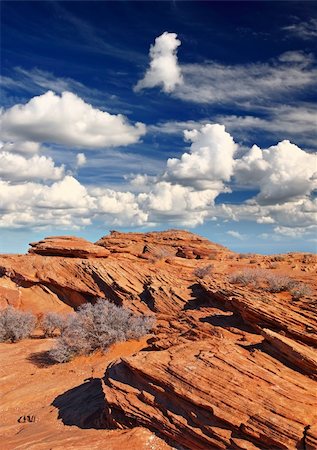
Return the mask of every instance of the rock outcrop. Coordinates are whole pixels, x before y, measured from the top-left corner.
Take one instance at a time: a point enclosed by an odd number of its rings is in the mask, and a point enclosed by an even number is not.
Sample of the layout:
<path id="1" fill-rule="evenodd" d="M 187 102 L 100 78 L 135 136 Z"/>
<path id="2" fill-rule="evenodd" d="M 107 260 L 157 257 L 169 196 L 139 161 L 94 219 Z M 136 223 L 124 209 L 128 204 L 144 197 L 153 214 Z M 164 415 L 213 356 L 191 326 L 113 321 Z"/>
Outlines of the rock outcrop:
<path id="1" fill-rule="evenodd" d="M 229 250 L 218 244 L 212 243 L 206 239 L 186 231 L 172 230 L 164 232 L 134 233 L 123 233 L 115 231 L 97 241 L 96 244 L 104 247 L 114 253 L 126 253 L 147 258 L 162 259 L 175 256 L 190 259 L 215 259 L 225 252 L 229 252 Z"/>
<path id="2" fill-rule="evenodd" d="M 31 248 L 28 253 L 49 256 L 57 256 L 77 258 L 104 258 L 108 256 L 110 252 L 100 246 L 92 244 L 84 239 L 72 236 L 55 236 L 51 237 L 48 237 L 38 242 L 30 243 Z"/>
<path id="3" fill-rule="evenodd" d="M 167 350 L 158 352 L 143 352 L 128 358 L 123 358 L 109 366 L 105 375 L 106 386 L 104 390 L 107 402 L 106 413 L 107 426 L 128 428 L 140 424 L 163 434 L 184 447 L 197 450 L 242 448 L 265 449 L 291 449 L 300 448 L 306 425 L 315 423 L 317 419 L 317 400 L 312 394 L 316 388 L 316 383 L 286 366 L 263 351 L 250 352 L 250 350 L 214 336 L 206 340 L 174 346 Z"/>
<path id="4" fill-rule="evenodd" d="M 173 447 L 182 449 L 311 450 L 317 448 L 316 410 L 317 372 L 317 331 L 316 258 L 312 255 L 292 254 L 276 257 L 253 255 L 244 258 L 221 246 L 188 232 L 172 230 L 167 232 L 139 233 L 112 233 L 93 244 L 77 238 L 64 237 L 47 238 L 33 245 L 28 255 L 0 255 L 0 306 L 12 305 L 37 312 L 75 308 L 85 302 L 105 297 L 140 314 L 155 313 L 157 321 L 153 333 L 134 354 L 118 354 L 107 367 L 105 375 L 100 377 L 97 385 L 102 385 L 104 397 L 99 397 L 98 412 L 91 414 L 87 412 L 78 420 L 79 426 L 90 428 L 119 429 L 126 433 L 131 429 L 150 430 Z M 246 267 L 263 268 L 308 284 L 313 293 L 298 299 L 287 292 L 271 293 L 259 288 L 234 284 L 230 280 L 230 274 Z M 68 415 L 67 398 L 62 391 L 63 406 Z M 208 271 L 198 271 L 209 266 Z"/>

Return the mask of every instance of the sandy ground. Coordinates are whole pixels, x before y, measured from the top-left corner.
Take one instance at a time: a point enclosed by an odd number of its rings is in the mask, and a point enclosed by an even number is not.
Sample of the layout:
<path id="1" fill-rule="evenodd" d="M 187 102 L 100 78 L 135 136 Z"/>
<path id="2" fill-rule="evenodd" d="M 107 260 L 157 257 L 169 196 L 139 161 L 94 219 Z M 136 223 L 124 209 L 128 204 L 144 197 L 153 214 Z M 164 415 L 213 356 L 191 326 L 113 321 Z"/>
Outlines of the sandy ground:
<path id="1" fill-rule="evenodd" d="M 84 417 L 96 408 L 96 402 L 102 402 L 102 393 L 101 384 L 99 380 L 104 374 L 107 364 L 120 356 L 128 356 L 142 349 L 146 344 L 145 340 L 128 342 L 117 344 L 105 355 L 98 354 L 87 357 L 79 357 L 70 363 L 57 365 L 45 366 L 45 352 L 54 345 L 54 339 L 30 339 L 14 344 L 0 344 L 0 389 L 1 395 L 0 450 L 19 449 L 23 450 L 40 449 L 46 450 L 53 449 L 107 449 L 122 450 L 126 448 L 162 450 L 169 448 L 159 439 L 147 430 L 140 428 L 125 431 L 82 428 L 81 422 Z M 34 416 L 35 422 L 18 423 L 19 417 L 28 416 Z M 62 420 L 80 425 L 69 426 L 64 424 Z M 77 390 L 68 393 L 73 388 Z"/>

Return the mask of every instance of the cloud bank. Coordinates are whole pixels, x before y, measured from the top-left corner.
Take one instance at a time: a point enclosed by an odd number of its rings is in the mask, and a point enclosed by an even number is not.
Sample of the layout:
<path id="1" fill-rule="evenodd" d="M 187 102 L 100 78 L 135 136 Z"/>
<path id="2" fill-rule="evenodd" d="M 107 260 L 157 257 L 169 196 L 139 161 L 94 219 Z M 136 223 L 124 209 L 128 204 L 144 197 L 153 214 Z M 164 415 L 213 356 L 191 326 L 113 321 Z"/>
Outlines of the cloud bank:
<path id="1" fill-rule="evenodd" d="M 0 208 L 2 212 L 0 228 L 35 228 L 51 226 L 66 228 L 82 227 L 99 222 L 106 226 L 148 226 L 163 225 L 193 227 L 214 219 L 239 221 L 244 220 L 273 225 L 276 233 L 290 236 L 314 232 L 316 228 L 317 202 L 313 195 L 317 179 L 317 156 L 309 153 L 286 140 L 265 149 L 255 146 L 243 152 L 221 124 L 205 124 L 197 129 L 183 131 L 185 140 L 190 143 L 190 148 L 178 158 L 167 159 L 165 168 L 154 176 L 146 174 L 136 174 L 125 190 L 85 185 L 64 170 L 64 166 L 56 167 L 52 158 L 35 156 L 27 158 L 20 154 L 2 152 L 0 160 L 1 175 L 0 190 Z M 220 194 L 246 190 L 255 192 L 252 197 L 242 203 L 224 203 L 216 201 Z M 77 165 L 86 163 L 83 154 L 77 154 Z M 229 235 L 239 239 L 246 237 L 230 231 Z M 18 172 L 12 169 L 19 166 Z"/>

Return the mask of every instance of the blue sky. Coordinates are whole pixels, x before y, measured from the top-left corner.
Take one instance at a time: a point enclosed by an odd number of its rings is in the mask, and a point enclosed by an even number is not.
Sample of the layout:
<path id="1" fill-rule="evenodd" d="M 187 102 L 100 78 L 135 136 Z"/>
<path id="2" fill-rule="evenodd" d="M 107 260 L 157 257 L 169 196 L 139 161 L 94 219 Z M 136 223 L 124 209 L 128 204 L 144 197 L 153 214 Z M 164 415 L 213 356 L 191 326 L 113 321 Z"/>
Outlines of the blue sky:
<path id="1" fill-rule="evenodd" d="M 0 252 L 25 252 L 28 242 L 48 235 L 75 234 L 94 241 L 112 229 L 138 231 L 178 228 L 189 229 L 240 252 L 275 253 L 293 251 L 316 251 L 316 185 L 317 179 L 316 144 L 316 74 L 317 8 L 315 2 L 177 2 L 104 1 L 88 2 L 18 2 L 4 1 L 1 5 L 1 61 L 2 91 L 0 167 Z"/>

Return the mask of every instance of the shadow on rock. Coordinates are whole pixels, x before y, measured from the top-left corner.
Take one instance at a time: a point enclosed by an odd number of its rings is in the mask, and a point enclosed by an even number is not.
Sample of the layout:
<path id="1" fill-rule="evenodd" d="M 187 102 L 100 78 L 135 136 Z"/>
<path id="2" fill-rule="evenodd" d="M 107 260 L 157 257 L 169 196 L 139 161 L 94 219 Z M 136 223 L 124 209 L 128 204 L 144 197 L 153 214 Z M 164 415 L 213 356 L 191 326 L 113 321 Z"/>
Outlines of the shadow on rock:
<path id="1" fill-rule="evenodd" d="M 216 314 L 211 316 L 205 317 L 200 319 L 201 322 L 206 322 L 214 326 L 220 327 L 223 328 L 229 328 L 233 327 L 241 330 L 254 333 L 254 331 L 251 327 L 244 323 L 239 314 L 236 314 L 232 312 L 228 314 Z"/>
<path id="2" fill-rule="evenodd" d="M 198 284 L 200 283 L 195 283 L 190 286 L 192 297 L 185 305 L 183 309 L 186 310 L 194 310 L 198 309 L 202 306 L 210 304 L 210 300 L 204 289 Z"/>
<path id="3" fill-rule="evenodd" d="M 90 428 L 99 429 L 105 428 L 103 418 L 105 403 L 105 397 L 103 392 L 101 379 L 97 378 L 89 378 L 88 381 L 74 388 L 69 390 L 55 398 L 52 404 L 54 407 L 58 408 L 59 412 L 58 418 L 66 425 L 74 425 L 80 428 L 86 429 Z"/>

